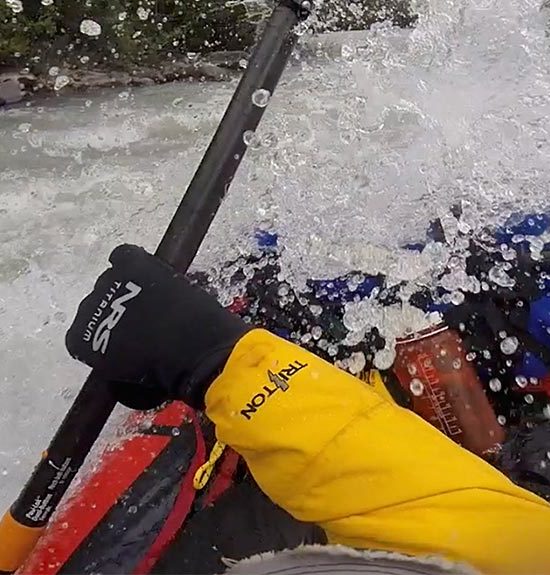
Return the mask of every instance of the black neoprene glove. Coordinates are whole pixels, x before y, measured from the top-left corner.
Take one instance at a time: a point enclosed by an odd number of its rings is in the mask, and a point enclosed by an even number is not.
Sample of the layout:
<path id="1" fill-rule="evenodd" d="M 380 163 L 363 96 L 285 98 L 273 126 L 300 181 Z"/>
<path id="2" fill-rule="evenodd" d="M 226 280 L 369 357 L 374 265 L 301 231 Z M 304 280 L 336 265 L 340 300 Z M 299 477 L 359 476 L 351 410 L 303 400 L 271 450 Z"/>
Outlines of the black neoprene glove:
<path id="1" fill-rule="evenodd" d="M 213 296 L 190 284 L 187 279 L 161 260 L 135 245 L 121 245 L 113 251 L 109 260 L 112 266 L 99 277 L 92 292 L 81 302 L 76 316 L 66 335 L 66 346 L 72 356 L 93 368 L 112 383 L 116 398 L 123 404 L 136 409 L 154 408 L 169 399 L 181 399 L 194 408 L 203 409 L 206 390 L 224 366 L 235 344 L 251 328 L 237 316 L 224 309 Z"/>

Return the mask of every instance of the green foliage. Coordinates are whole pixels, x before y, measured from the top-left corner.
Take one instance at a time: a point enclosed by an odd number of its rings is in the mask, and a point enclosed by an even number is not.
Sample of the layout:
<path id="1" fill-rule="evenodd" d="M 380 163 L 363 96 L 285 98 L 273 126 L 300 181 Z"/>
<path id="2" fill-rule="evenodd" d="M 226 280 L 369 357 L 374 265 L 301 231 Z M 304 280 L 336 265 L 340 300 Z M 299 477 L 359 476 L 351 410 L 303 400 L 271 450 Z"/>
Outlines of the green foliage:
<path id="1" fill-rule="evenodd" d="M 4 2 L 0 0 L 0 65 L 8 65 L 25 64 L 29 58 L 38 57 L 40 54 L 45 42 L 49 41 L 56 33 L 56 16 L 54 10 L 45 7 L 42 15 L 39 20 L 34 21 L 23 13 L 14 13 Z"/>
<path id="2" fill-rule="evenodd" d="M 43 73 L 51 66 L 115 68 L 131 70 L 140 65 L 158 66 L 178 59 L 190 52 L 202 53 L 219 50 L 241 50 L 249 48 L 254 42 L 258 22 L 266 13 L 265 4 L 251 0 L 234 1 L 220 0 L 23 0 L 23 11 L 16 13 L 7 5 L 19 0 L 0 0 L 0 66 L 30 67 L 31 71 Z M 345 0 L 326 0 L 321 8 L 318 29 L 325 30 L 366 28 L 375 21 L 391 19 L 398 25 L 409 25 L 414 19 L 410 13 L 407 0 L 357 0 L 351 3 Z M 79 30 L 83 19 L 93 20 L 101 26 L 101 35 L 88 37 Z"/>
<path id="3" fill-rule="evenodd" d="M 22 12 L 14 13 L 4 0 L 0 0 L 0 66 L 13 65 L 25 66 L 42 71 L 48 66 L 54 65 L 95 66 L 114 68 L 129 68 L 140 63 L 153 65 L 180 58 L 189 52 L 206 52 L 218 50 L 244 50 L 254 42 L 255 24 L 248 20 L 245 8 L 241 5 L 226 7 L 224 0 L 56 0 L 49 6 L 26 4 Z M 96 37 L 87 36 L 79 30 L 83 19 L 93 20 L 101 26 L 101 34 Z"/>

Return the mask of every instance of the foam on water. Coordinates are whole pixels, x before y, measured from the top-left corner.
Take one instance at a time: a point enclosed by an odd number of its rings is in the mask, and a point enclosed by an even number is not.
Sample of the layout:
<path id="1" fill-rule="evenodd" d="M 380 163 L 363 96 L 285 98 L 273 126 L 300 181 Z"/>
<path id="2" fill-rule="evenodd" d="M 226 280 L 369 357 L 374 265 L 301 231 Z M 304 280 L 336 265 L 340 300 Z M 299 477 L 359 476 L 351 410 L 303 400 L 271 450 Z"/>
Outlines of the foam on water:
<path id="1" fill-rule="evenodd" d="M 295 136 L 285 149 L 287 157 L 295 158 L 293 173 L 277 178 L 282 182 L 274 188 L 281 207 L 276 227 L 287 236 L 287 264 L 294 272 L 306 276 L 323 271 L 328 260 L 337 265 L 342 256 L 371 244 L 395 249 L 405 241 L 422 238 L 428 221 L 448 212 L 451 204 L 463 200 L 467 201 L 464 219 L 473 229 L 503 221 L 513 211 L 545 208 L 548 179 L 549 80 L 545 20 L 537 2 L 510 1 L 483 3 L 438 1 L 425 6 L 420 23 L 413 32 L 380 26 L 377 30 L 346 37 L 346 55 L 339 63 L 322 66 L 307 76 L 312 88 L 294 103 L 311 119 L 311 128 L 302 142 Z M 319 106 L 314 85 L 330 85 L 332 99 Z M 308 218 L 304 219 L 299 205 L 308 204 Z"/>
<path id="2" fill-rule="evenodd" d="M 474 279 L 466 277 L 459 225 L 473 230 L 503 221 L 513 210 L 544 210 L 549 178 L 550 81 L 546 14 L 534 0 L 437 0 L 416 3 L 421 16 L 415 30 L 398 30 L 381 24 L 368 32 L 333 35 L 317 40 L 303 34 L 301 47 L 268 108 L 243 165 L 195 264 L 208 269 L 251 249 L 255 227 L 278 230 L 283 247 L 281 279 L 302 286 L 306 277 L 326 277 L 352 270 L 386 273 L 389 283 L 427 284 L 435 273 L 449 267 L 448 285 L 459 291 L 481 289 Z M 104 266 L 110 249 L 124 240 L 154 249 L 232 94 L 235 83 L 171 85 L 54 101 L 2 112 L 0 121 L 0 360 L 3 368 L 0 396 L 0 471 L 0 507 L 5 507 L 15 495 L 82 382 L 87 370 L 68 358 L 63 348 L 63 335 L 77 303 Z M 379 310 L 373 301 L 356 311 L 357 332 L 375 323 L 390 341 L 422 319 L 406 313 L 406 294 L 396 310 Z M 421 255 L 399 248 L 407 241 L 423 238 L 429 220 L 442 215 L 449 244 L 430 244 Z M 462 201 L 463 215 L 459 223 L 448 215 L 450 206 Z M 377 358 L 384 364 L 391 360 L 391 345 Z M 350 357 L 351 370 L 364 364 L 365 357 Z M 505 282 L 504 269 L 494 276 Z"/>

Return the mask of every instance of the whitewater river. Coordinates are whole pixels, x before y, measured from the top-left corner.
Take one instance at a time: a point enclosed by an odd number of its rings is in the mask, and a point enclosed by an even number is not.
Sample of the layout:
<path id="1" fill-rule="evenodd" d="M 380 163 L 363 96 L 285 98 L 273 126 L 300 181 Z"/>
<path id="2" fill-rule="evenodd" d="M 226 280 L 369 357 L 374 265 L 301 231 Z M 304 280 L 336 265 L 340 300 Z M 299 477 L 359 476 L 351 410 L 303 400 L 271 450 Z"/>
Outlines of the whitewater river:
<path id="1" fill-rule="evenodd" d="M 196 264 L 200 267 L 211 266 L 250 248 L 250 233 L 258 226 L 276 228 L 283 238 L 285 272 L 298 283 L 308 276 L 346 271 L 350 265 L 384 269 L 387 260 L 395 267 L 401 243 L 421 237 L 430 219 L 448 213 L 450 205 L 462 200 L 467 224 L 474 227 L 503 220 L 513 209 L 545 209 L 550 197 L 550 66 L 546 12 L 534 0 L 441 0 L 419 4 L 422 15 L 417 29 L 405 31 L 382 27 L 369 32 L 325 38 L 317 56 L 311 42 L 298 53 L 271 102 L 266 117 Z M 0 508 L 5 507 L 16 494 L 88 372 L 70 359 L 63 348 L 63 336 L 76 305 L 116 244 L 128 240 L 153 250 L 189 181 L 234 89 L 234 84 L 184 84 L 56 98 L 0 112 Z"/>

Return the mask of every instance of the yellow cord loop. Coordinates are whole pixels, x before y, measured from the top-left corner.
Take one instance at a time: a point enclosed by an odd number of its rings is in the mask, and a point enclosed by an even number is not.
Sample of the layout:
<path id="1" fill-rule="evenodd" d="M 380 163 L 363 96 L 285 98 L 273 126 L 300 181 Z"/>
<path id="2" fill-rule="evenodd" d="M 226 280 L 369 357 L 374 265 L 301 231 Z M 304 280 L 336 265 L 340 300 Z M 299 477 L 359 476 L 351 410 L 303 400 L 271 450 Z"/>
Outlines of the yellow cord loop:
<path id="1" fill-rule="evenodd" d="M 202 490 L 208 482 L 211 476 L 217 461 L 220 459 L 225 449 L 226 445 L 218 441 L 217 440 L 211 451 L 208 461 L 199 468 L 195 474 L 193 481 L 193 486 L 195 490 Z"/>

